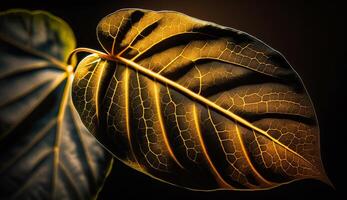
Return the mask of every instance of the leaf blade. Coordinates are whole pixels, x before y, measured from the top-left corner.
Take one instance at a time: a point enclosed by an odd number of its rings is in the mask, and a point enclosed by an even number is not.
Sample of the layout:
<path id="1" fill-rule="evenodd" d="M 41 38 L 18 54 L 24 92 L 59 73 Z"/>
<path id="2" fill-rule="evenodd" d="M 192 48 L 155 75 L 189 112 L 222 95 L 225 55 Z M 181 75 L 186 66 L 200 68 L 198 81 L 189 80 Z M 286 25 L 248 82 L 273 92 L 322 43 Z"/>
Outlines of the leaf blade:
<path id="1" fill-rule="evenodd" d="M 43 11 L 30 11 L 18 9 L 0 12 L 0 80 L 1 84 L 0 91 L 2 97 L 0 115 L 0 145 L 0 149 L 5 153 L 0 155 L 1 165 L 0 170 L 1 184 L 0 197 L 5 198 L 23 198 L 48 199 L 75 198 L 82 199 L 95 198 L 104 180 L 106 173 L 112 162 L 110 157 L 90 134 L 84 126 L 72 105 L 70 93 L 73 76 L 68 65 L 65 63 L 70 53 L 75 47 L 75 38 L 70 28 L 63 20 Z M 74 136 L 79 128 L 79 137 Z M 88 144 L 89 148 L 84 148 L 84 143 Z M 73 186 L 77 180 L 79 185 L 75 184 L 74 188 L 68 188 Z M 89 156 L 79 156 L 84 153 Z M 70 182 L 64 185 L 64 181 Z"/>
<path id="2" fill-rule="evenodd" d="M 81 61 L 77 70 L 73 88 L 73 101 L 83 121 L 88 124 L 94 135 L 122 161 L 135 168 L 133 162 L 138 165 L 137 170 L 163 181 L 189 188 L 206 190 L 231 188 L 221 180 L 233 186 L 235 190 L 246 190 L 267 189 L 296 180 L 307 178 L 326 179 L 319 153 L 319 131 L 313 106 L 301 80 L 282 55 L 254 37 L 236 30 L 200 20 L 175 12 L 164 11 L 160 12 L 137 9 L 124 9 L 106 16 L 97 27 L 97 36 L 101 45 L 109 55 L 100 56 L 110 72 L 109 78 L 97 77 L 103 79 L 108 86 L 107 91 L 95 93 L 94 87 L 98 87 L 95 81 L 85 76 L 92 69 L 99 68 L 98 64 L 91 66 L 86 66 L 85 60 Z M 192 121 L 194 106 L 198 106 L 201 117 L 197 118 L 202 129 L 200 133 Z M 105 97 L 102 102 L 94 101 L 87 105 L 83 98 L 82 92 L 92 94 L 91 98 Z M 160 83 L 160 97 L 162 108 L 158 109 L 157 98 L 151 89 Z M 135 159 L 128 159 L 130 149 L 117 147 L 122 139 L 130 145 Z M 92 112 L 98 108 L 102 120 L 91 120 L 85 113 Z M 91 87 L 86 87 L 80 83 L 82 77 L 90 81 Z M 125 83 L 121 74 L 126 71 L 131 74 Z M 171 176 L 170 172 L 175 173 L 184 178 L 184 182 Z M 120 84 L 127 97 L 125 102 L 123 94 L 120 90 Z M 186 171 L 179 169 L 178 163 L 182 164 Z M 127 132 L 123 129 L 125 121 L 127 125 Z M 202 174 L 206 174 L 205 178 L 197 177 Z M 86 105 L 82 110 L 79 104 Z M 164 117 L 161 123 L 159 118 Z M 160 128 L 163 123 L 166 127 Z M 164 133 L 167 128 L 168 134 Z"/>
<path id="3" fill-rule="evenodd" d="M 185 94 L 192 97 L 198 101 L 202 102 L 202 103 L 207 105 L 209 107 L 213 108 L 219 112 L 224 114 L 229 117 L 260 133 L 272 140 L 276 142 L 279 146 L 280 145 L 309 163 L 309 161 L 308 161 L 299 154 L 281 143 L 276 139 L 269 135 L 268 133 L 261 129 L 255 126 L 246 120 L 235 114 L 229 111 L 224 109 L 207 99 L 176 83 L 168 79 L 163 76 L 159 76 L 159 75 L 141 66 L 134 62 L 128 60 L 121 57 L 118 57 L 119 60 L 122 61 L 128 65 L 134 67 L 134 69 L 140 71 L 144 74 L 148 75 L 150 77 L 160 81 L 171 86 L 172 87 Z"/>

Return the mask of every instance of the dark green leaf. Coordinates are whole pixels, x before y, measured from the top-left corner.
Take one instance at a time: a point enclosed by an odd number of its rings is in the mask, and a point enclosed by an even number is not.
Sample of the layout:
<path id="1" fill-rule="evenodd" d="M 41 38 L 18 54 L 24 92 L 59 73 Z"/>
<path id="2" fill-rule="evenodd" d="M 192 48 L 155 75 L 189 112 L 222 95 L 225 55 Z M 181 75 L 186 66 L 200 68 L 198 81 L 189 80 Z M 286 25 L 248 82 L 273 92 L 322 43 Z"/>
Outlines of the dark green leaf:
<path id="1" fill-rule="evenodd" d="M 72 31 L 64 21 L 48 13 L 41 11 L 10 10 L 0 14 L 0 152 L 0 192 L 1 198 L 28 199 L 87 199 L 94 198 L 102 185 L 112 161 L 108 154 L 82 124 L 77 113 L 72 105 L 71 96 L 71 83 L 73 78 L 72 67 L 67 65 L 65 61 L 70 53 L 75 47 L 75 39 Z"/>

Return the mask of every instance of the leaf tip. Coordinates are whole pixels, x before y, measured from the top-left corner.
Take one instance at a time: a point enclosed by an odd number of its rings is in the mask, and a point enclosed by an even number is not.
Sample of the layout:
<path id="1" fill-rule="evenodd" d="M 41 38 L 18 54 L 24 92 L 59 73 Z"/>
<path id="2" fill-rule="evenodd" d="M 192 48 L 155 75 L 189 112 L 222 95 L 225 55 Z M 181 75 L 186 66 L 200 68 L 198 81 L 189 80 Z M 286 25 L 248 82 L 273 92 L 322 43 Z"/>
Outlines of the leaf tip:
<path id="1" fill-rule="evenodd" d="M 332 188 L 332 189 L 336 190 L 335 186 L 334 185 L 330 179 L 329 178 L 324 169 L 318 176 L 314 177 L 314 179 L 319 181 L 325 184 L 326 184 Z"/>
<path id="2" fill-rule="evenodd" d="M 325 173 L 321 178 L 317 179 L 331 187 L 332 189 L 336 190 L 335 186 L 334 185 L 327 175 Z"/>

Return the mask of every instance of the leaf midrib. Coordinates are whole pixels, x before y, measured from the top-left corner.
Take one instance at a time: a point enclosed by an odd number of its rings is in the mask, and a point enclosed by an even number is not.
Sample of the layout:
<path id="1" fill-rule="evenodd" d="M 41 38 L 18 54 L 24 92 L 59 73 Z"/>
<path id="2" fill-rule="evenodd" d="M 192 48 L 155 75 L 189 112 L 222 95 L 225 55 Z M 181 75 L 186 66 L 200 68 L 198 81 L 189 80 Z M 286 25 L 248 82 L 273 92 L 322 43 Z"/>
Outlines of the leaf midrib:
<path id="1" fill-rule="evenodd" d="M 227 117 L 232 119 L 257 132 L 261 134 L 275 143 L 280 146 L 297 156 L 303 160 L 311 166 L 313 164 L 301 155 L 290 148 L 275 138 L 270 135 L 265 131 L 249 122 L 236 114 L 228 110 L 223 109 L 223 108 L 211 101 L 200 95 L 165 77 L 146 68 L 136 63 L 131 60 L 124 58 L 118 55 L 114 57 L 109 55 L 102 55 L 103 58 L 108 57 L 109 60 L 117 60 L 125 64 L 126 67 L 130 67 L 144 75 L 154 79 L 160 82 L 168 85 L 173 88 L 205 105 L 209 108 L 213 108 L 213 109 Z"/>

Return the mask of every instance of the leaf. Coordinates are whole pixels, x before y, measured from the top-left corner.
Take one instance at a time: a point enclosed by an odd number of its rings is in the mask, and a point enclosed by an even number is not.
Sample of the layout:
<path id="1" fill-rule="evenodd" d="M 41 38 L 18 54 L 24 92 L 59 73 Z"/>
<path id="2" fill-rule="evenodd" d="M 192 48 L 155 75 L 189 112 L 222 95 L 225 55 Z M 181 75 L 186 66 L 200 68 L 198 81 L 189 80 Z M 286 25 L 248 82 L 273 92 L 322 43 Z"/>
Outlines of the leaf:
<path id="1" fill-rule="evenodd" d="M 76 111 L 72 105 L 71 94 L 71 85 L 73 77 L 73 68 L 65 63 L 66 58 L 75 47 L 75 38 L 72 31 L 64 21 L 46 12 L 40 11 L 11 10 L 0 13 L 0 142 L 0 180 L 0 191 L 1 199 L 88 199 L 95 198 L 106 176 L 107 171 L 111 166 L 111 157 L 98 143 L 83 125 Z"/>
<path id="2" fill-rule="evenodd" d="M 100 53 L 89 55 L 79 63 L 73 85 L 73 102 L 85 125 L 116 157 L 130 166 L 159 180 L 190 189 L 207 190 L 225 189 L 236 190 L 246 190 L 269 189 L 296 180 L 311 178 L 329 182 L 322 165 L 319 149 L 319 129 L 312 103 L 299 77 L 282 55 L 252 36 L 237 30 L 193 18 L 177 12 L 167 11 L 158 12 L 138 9 L 123 9 L 109 15 L 101 20 L 97 28 L 98 40 L 107 54 Z"/>

